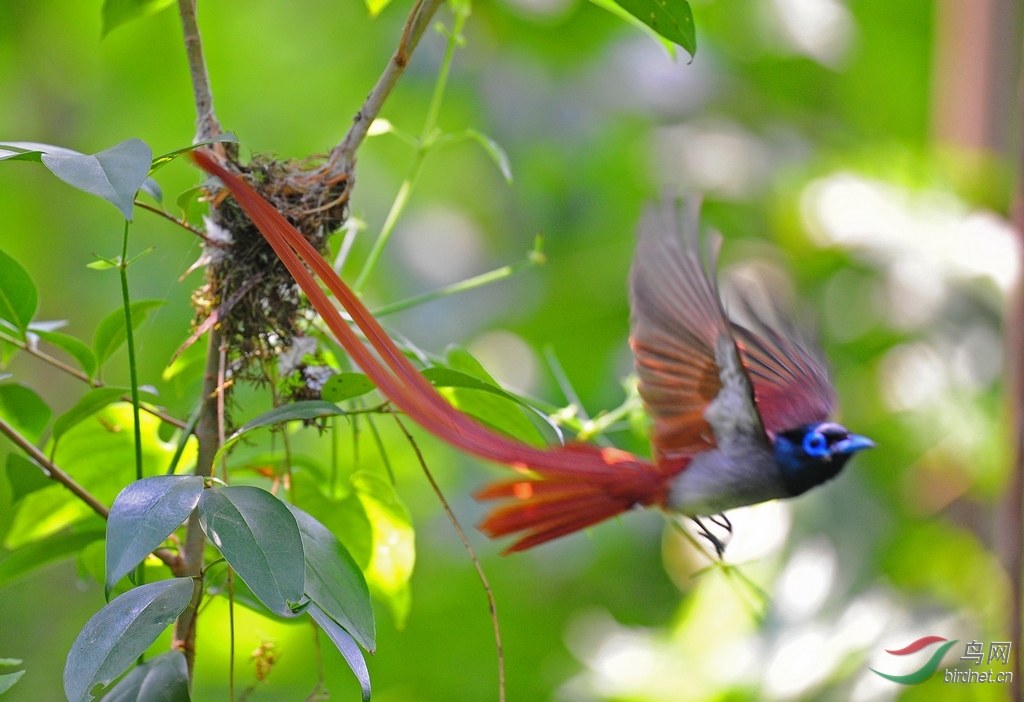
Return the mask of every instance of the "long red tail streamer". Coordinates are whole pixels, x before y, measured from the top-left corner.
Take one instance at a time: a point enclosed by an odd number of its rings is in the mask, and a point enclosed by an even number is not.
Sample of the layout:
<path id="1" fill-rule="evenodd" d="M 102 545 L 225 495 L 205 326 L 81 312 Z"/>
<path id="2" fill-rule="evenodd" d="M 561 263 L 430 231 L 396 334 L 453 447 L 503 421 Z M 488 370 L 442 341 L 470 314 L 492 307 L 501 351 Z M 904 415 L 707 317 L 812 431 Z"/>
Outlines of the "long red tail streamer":
<path id="1" fill-rule="evenodd" d="M 664 504 L 669 473 L 643 459 L 616 449 L 603 449 L 581 444 L 543 449 L 528 445 L 492 431 L 450 405 L 399 349 L 360 300 L 337 275 L 328 263 L 270 203 L 215 161 L 206 151 L 198 150 L 191 155 L 198 167 L 219 178 L 264 236 L 347 353 L 391 402 L 426 430 L 456 448 L 485 459 L 508 465 L 527 476 L 489 486 L 477 494 L 478 500 L 505 499 L 513 501 L 494 510 L 479 527 L 492 538 L 513 534 L 521 536 L 507 551 L 519 551 L 587 527 L 639 505 Z M 380 358 L 374 355 L 353 332 L 311 274 L 307 265 L 341 303 Z"/>

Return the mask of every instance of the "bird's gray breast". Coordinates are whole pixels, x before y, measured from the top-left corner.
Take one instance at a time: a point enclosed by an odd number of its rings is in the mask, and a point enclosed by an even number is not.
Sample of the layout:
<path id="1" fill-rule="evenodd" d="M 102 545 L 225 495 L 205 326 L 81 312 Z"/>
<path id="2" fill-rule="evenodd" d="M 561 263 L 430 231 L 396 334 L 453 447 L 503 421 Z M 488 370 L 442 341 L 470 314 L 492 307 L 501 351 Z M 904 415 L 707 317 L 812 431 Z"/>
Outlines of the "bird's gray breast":
<path id="1" fill-rule="evenodd" d="M 726 451 L 715 448 L 697 454 L 686 468 L 672 480 L 667 505 L 669 509 L 691 516 L 712 515 L 737 507 L 788 496 L 778 465 L 772 453 L 763 442 L 735 437 Z"/>

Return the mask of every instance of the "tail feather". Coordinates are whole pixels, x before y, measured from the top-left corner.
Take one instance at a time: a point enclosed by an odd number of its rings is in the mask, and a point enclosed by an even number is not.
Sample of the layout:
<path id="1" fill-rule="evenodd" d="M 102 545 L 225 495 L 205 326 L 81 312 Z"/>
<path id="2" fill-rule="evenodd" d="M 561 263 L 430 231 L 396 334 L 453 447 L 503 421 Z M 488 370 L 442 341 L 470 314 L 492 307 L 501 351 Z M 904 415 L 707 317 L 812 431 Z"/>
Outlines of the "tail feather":
<path id="1" fill-rule="evenodd" d="M 679 465 L 668 471 L 633 457 L 625 459 L 623 453 L 586 446 L 576 445 L 562 450 L 589 454 L 604 464 L 592 470 L 580 470 L 570 474 L 560 471 L 552 474 L 543 469 L 534 468 L 532 477 L 499 482 L 486 487 L 476 494 L 478 500 L 512 500 L 496 508 L 478 528 L 492 538 L 511 535 L 519 537 L 505 553 L 521 551 L 594 525 L 623 513 L 637 506 L 663 505 L 667 496 L 669 479 L 684 466 Z"/>

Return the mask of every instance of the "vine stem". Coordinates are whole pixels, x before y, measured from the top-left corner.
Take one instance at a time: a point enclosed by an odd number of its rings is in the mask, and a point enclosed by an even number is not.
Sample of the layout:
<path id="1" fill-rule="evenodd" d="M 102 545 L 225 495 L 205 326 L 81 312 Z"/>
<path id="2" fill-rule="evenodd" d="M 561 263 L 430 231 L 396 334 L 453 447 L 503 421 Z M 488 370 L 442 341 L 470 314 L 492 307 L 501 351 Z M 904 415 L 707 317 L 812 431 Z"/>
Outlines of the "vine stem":
<path id="1" fill-rule="evenodd" d="M 434 144 L 437 121 L 447 84 L 455 49 L 461 40 L 461 32 L 469 15 L 463 12 L 456 12 L 453 25 L 449 34 L 444 57 L 438 75 L 420 138 L 417 143 L 407 174 L 390 209 L 383 226 L 353 286 L 353 290 L 358 294 L 363 292 L 406 206 L 413 187 L 420 173 L 425 157 Z"/>
<path id="2" fill-rule="evenodd" d="M 473 563 L 486 595 L 493 627 L 497 652 L 499 687 L 499 702 L 506 702 L 505 669 L 503 647 L 495 600 L 491 587 L 480 562 L 465 533 L 432 474 L 416 441 L 395 412 L 392 410 L 391 414 L 400 429 L 412 447 L 423 470 L 430 484 L 471 559 Z"/>

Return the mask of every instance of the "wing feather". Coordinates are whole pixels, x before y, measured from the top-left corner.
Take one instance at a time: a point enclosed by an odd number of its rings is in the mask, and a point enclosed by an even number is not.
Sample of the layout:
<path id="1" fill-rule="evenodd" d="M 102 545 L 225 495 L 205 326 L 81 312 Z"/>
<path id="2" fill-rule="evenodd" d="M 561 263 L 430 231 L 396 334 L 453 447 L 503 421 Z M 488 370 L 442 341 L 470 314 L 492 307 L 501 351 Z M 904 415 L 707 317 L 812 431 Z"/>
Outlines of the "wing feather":
<path id="1" fill-rule="evenodd" d="M 718 245 L 712 247 L 706 264 L 700 253 L 699 199 L 687 198 L 680 207 L 675 201 L 647 209 L 640 223 L 637 248 L 630 277 L 631 309 L 631 338 L 641 397 L 654 423 L 652 441 L 659 462 L 689 455 L 714 447 L 717 440 L 736 432 L 763 435 L 764 431 L 778 432 L 829 417 L 835 405 L 834 394 L 821 355 L 805 342 L 772 299 L 768 301 L 772 315 L 761 314 L 748 297 L 741 297 L 740 305 L 748 321 L 744 327 L 730 321 L 723 308 L 714 276 Z"/>

